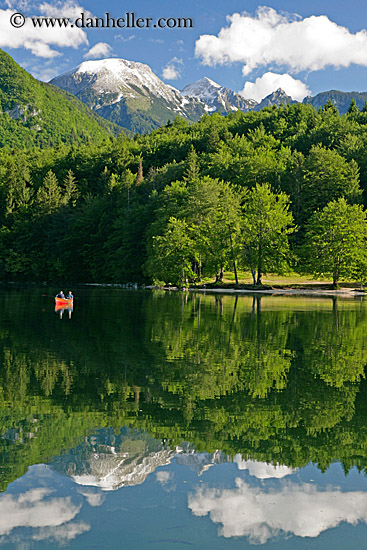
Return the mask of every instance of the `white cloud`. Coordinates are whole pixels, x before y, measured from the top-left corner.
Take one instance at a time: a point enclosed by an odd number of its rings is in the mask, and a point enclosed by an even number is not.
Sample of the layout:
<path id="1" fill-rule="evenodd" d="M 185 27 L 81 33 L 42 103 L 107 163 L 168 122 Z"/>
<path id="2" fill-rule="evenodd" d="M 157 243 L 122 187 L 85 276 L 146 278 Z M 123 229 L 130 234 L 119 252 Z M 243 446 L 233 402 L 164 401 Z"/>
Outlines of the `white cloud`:
<path id="1" fill-rule="evenodd" d="M 48 44 L 40 42 L 35 42 L 31 40 L 24 40 L 23 47 L 32 51 L 35 56 L 45 58 L 53 58 L 61 55 L 61 53 L 57 51 L 50 48 Z"/>
<path id="2" fill-rule="evenodd" d="M 290 533 L 299 537 L 316 537 L 325 530 L 335 527 L 340 523 L 344 522 L 355 525 L 360 521 L 367 523 L 367 493 L 359 491 L 343 492 L 337 488 L 320 491 L 310 484 L 300 484 L 290 483 L 278 490 L 263 491 L 259 488 L 253 488 L 240 479 L 236 479 L 237 489 L 216 489 L 201 487 L 193 494 L 189 495 L 188 505 L 195 516 L 203 516 L 209 514 L 212 521 L 221 524 L 220 534 L 226 537 L 249 536 L 250 542 L 263 544 L 280 533 Z"/>
<path id="3" fill-rule="evenodd" d="M 0 496 L 0 535 L 7 535 L 14 529 L 18 527 L 28 527 L 37 528 L 56 527 L 71 521 L 79 512 L 81 507 L 72 503 L 70 497 L 62 498 L 47 498 L 52 491 L 42 488 L 29 490 L 18 497 L 10 494 L 5 494 Z"/>
<path id="4" fill-rule="evenodd" d="M 177 57 L 173 57 L 162 70 L 162 77 L 166 80 L 176 80 L 180 78 L 181 78 L 181 73 L 183 65 L 183 63 L 182 59 L 178 59 Z"/>
<path id="5" fill-rule="evenodd" d="M 10 0 L 5 0 L 5 4 L 6 4 L 8 8 L 14 8 L 18 10 L 23 10 L 28 8 L 31 4 L 32 3 L 28 0 L 18 0 L 14 1 Z"/>
<path id="6" fill-rule="evenodd" d="M 241 454 L 236 454 L 232 462 L 236 463 L 239 470 L 248 470 L 249 474 L 258 478 L 259 479 L 263 479 L 276 478 L 280 479 L 286 476 L 294 474 L 296 470 L 283 465 L 278 464 L 274 465 L 270 463 L 263 462 L 259 462 L 254 460 L 243 460 Z"/>
<path id="7" fill-rule="evenodd" d="M 99 42 L 88 51 L 83 57 L 87 59 L 99 59 L 103 58 L 110 57 L 113 51 L 111 46 L 107 43 L 103 42 Z"/>
<path id="8" fill-rule="evenodd" d="M 36 78 L 44 82 L 50 82 L 54 77 L 59 75 L 61 71 L 56 67 L 50 68 L 45 68 L 41 66 L 42 67 L 35 67 L 30 70 L 31 74 Z M 24 65 L 23 66 L 25 69 Z"/>
<path id="9" fill-rule="evenodd" d="M 56 527 L 47 527 L 40 529 L 34 534 L 31 539 L 39 541 L 52 539 L 62 544 L 68 541 L 72 540 L 78 536 L 90 530 L 90 525 L 82 521 L 79 522 L 69 523 Z"/>
<path id="10" fill-rule="evenodd" d="M 83 490 L 78 490 L 78 492 L 84 496 L 90 506 L 95 507 L 101 506 L 103 503 L 105 498 L 103 494 L 94 492 L 87 489 Z"/>
<path id="11" fill-rule="evenodd" d="M 202 58 L 204 63 L 210 65 L 240 62 L 244 63 L 243 74 L 247 75 L 255 68 L 272 64 L 280 66 L 286 66 L 293 72 L 299 72 L 303 70 L 319 70 L 331 65 L 336 68 L 347 67 L 353 64 L 367 66 L 367 33 L 365 29 L 353 34 L 345 27 L 338 25 L 325 16 L 312 16 L 302 19 L 297 16 L 283 15 L 271 8 L 265 7 L 260 7 L 254 16 L 236 13 L 227 17 L 229 25 L 221 29 L 218 36 L 210 35 L 203 35 L 196 41 L 196 55 Z"/>
<path id="12" fill-rule="evenodd" d="M 172 65 L 168 65 L 162 69 L 162 77 L 166 80 L 175 80 L 179 79 L 181 75 L 180 70 L 176 67 Z"/>
<path id="13" fill-rule="evenodd" d="M 60 48 L 71 47 L 75 49 L 84 44 L 88 44 L 86 33 L 82 29 L 67 27 L 34 27 L 31 19 L 27 16 L 24 26 L 20 28 L 15 28 L 10 25 L 10 17 L 14 13 L 12 9 L 6 10 L 0 10 L 0 47 L 17 48 L 24 48 L 31 51 L 35 56 L 45 58 L 52 58 L 61 55 L 59 51 L 55 50 L 50 46 L 55 46 Z M 72 18 L 84 10 L 76 4 L 68 2 L 62 8 L 58 5 L 42 4 L 39 8 L 37 16 L 56 17 L 60 16 Z"/>
<path id="14" fill-rule="evenodd" d="M 135 39 L 135 35 L 131 35 L 128 37 L 127 38 L 121 35 L 116 35 L 114 38 L 117 40 L 124 42 L 127 42 L 132 40 Z"/>
<path id="15" fill-rule="evenodd" d="M 278 74 L 270 72 L 267 72 L 260 77 L 256 79 L 254 83 L 250 82 L 246 82 L 242 91 L 238 92 L 247 99 L 255 99 L 256 101 L 260 101 L 268 95 L 279 88 L 283 89 L 289 96 L 298 101 L 302 101 L 306 96 L 311 94 L 311 92 L 305 83 L 300 80 L 294 78 L 288 74 Z"/>
<path id="16" fill-rule="evenodd" d="M 163 485 L 167 484 L 172 478 L 172 473 L 167 471 L 159 470 L 161 471 L 156 472 L 156 476 L 157 482 L 158 482 Z"/>
<path id="17" fill-rule="evenodd" d="M 68 17 L 71 19 L 75 19 L 82 16 L 80 15 L 84 12 L 85 17 L 92 17 L 92 13 L 83 7 L 70 0 L 66 2 L 61 1 L 50 4 L 47 2 L 40 4 L 39 8 L 42 14 L 48 17 L 62 17 L 60 18 Z"/>

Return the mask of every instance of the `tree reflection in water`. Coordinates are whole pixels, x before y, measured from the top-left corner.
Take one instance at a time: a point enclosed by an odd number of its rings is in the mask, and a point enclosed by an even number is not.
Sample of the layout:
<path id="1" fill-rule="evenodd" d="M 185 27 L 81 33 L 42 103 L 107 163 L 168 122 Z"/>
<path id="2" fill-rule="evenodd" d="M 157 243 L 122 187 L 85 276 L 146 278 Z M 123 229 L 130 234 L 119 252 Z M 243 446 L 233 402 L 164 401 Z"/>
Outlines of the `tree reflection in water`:
<path id="1" fill-rule="evenodd" d="M 213 453 L 218 449 L 231 459 L 240 454 L 244 461 L 254 460 L 293 469 L 314 462 L 324 472 L 334 460 L 340 460 L 346 472 L 353 466 L 363 471 L 366 465 L 367 441 L 365 365 L 367 361 L 367 348 L 364 337 L 367 329 L 367 309 L 364 302 L 323 299 L 210 295 L 197 293 L 133 292 L 95 290 L 80 290 L 81 299 L 71 323 L 57 323 L 59 319 L 41 311 L 38 292 L 29 290 L 27 306 L 22 305 L 20 290 L 1 294 L 3 327 L 0 333 L 1 358 L 0 383 L 0 478 L 2 491 L 34 463 L 46 462 L 77 446 L 98 429 L 110 427 L 118 433 L 122 425 L 148 434 L 150 438 L 165 442 L 172 449 L 188 441 L 197 452 Z"/>

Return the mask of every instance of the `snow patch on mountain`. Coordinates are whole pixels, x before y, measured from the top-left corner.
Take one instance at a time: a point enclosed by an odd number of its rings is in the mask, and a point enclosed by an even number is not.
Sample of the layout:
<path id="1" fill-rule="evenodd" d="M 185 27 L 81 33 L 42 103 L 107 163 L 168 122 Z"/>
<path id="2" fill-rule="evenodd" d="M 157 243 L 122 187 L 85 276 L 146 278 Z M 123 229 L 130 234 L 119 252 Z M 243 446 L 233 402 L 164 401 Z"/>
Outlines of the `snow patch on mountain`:
<path id="1" fill-rule="evenodd" d="M 78 95 L 87 88 L 91 88 L 100 99 L 109 94 L 119 94 L 108 105 L 112 105 L 127 97 L 134 98 L 142 95 L 149 99 L 153 96 L 162 99 L 167 103 L 172 104 L 174 110 L 181 111 L 184 106 L 190 103 L 189 99 L 184 99 L 178 90 L 162 82 L 152 71 L 150 67 L 142 63 L 120 59 L 112 58 L 95 61 L 87 61 L 82 63 L 76 68 L 53 79 L 51 83 L 72 93 Z"/>
<path id="2" fill-rule="evenodd" d="M 205 77 L 196 82 L 188 85 L 180 92 L 184 96 L 195 97 L 204 101 L 208 102 L 216 99 L 219 91 L 222 87 L 210 79 Z"/>
<path id="3" fill-rule="evenodd" d="M 196 98 L 204 104 L 204 108 L 206 112 L 212 112 L 217 111 L 221 113 L 226 113 L 237 110 L 246 111 L 253 109 L 257 105 L 257 101 L 243 98 L 242 96 L 231 90 L 220 85 L 207 77 L 204 77 L 196 82 L 188 85 L 180 92 L 185 97 L 189 97 Z"/>
<path id="4" fill-rule="evenodd" d="M 146 132 L 158 127 L 179 116 L 186 118 L 189 122 L 195 122 L 205 113 L 211 114 L 215 112 L 223 114 L 239 111 L 259 110 L 265 106 L 293 103 L 292 98 L 286 95 L 283 90 L 277 90 L 262 100 L 259 105 L 255 100 L 246 98 L 206 77 L 184 87 L 181 92 L 172 86 L 166 84 L 145 64 L 123 59 L 109 58 L 107 59 L 85 61 L 75 68 L 53 79 L 51 83 L 73 94 L 102 116 L 126 128 L 136 131 Z"/>
<path id="5" fill-rule="evenodd" d="M 85 61 L 75 68 L 53 79 L 51 83 L 76 96 L 94 110 L 98 110 L 99 114 L 110 120 L 135 131 L 146 131 L 160 126 L 178 115 L 192 121 L 198 120 L 205 111 L 202 103 L 195 98 L 185 97 L 174 87 L 166 84 L 155 75 L 149 66 L 142 63 L 121 59 L 112 58 L 95 61 Z"/>

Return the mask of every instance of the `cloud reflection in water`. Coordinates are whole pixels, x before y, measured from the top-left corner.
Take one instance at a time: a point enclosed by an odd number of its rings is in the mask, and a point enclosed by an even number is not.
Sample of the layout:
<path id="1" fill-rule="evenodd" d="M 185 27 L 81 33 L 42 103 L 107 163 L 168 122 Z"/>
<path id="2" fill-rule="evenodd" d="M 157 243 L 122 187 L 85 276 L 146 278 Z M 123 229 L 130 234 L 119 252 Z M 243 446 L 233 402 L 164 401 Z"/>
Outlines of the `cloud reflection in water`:
<path id="1" fill-rule="evenodd" d="M 27 491 L 20 495 L 4 494 L 0 496 L 0 542 L 9 542 L 8 537 L 17 528 L 33 528 L 31 539 L 36 540 L 54 539 L 60 542 L 70 540 L 83 533 L 89 530 L 90 526 L 84 522 L 75 522 L 71 523 L 81 509 L 81 505 L 77 505 L 72 502 L 70 497 L 50 497 L 53 491 L 45 488 L 35 488 Z"/>
<path id="2" fill-rule="evenodd" d="M 326 530 L 336 526 L 342 521 L 355 525 L 360 521 L 367 522 L 367 493 L 359 491 L 343 492 L 337 488 L 320 491 L 312 485 L 306 483 L 298 484 L 289 482 L 280 489 L 266 491 L 262 488 L 254 488 L 238 477 L 235 489 L 215 489 L 202 486 L 188 496 L 188 505 L 195 516 L 203 516 L 208 514 L 213 522 L 222 524 L 219 533 L 225 537 L 235 537 L 246 536 L 252 544 L 262 544 L 281 533 L 288 533 L 301 537 L 316 537 Z"/>

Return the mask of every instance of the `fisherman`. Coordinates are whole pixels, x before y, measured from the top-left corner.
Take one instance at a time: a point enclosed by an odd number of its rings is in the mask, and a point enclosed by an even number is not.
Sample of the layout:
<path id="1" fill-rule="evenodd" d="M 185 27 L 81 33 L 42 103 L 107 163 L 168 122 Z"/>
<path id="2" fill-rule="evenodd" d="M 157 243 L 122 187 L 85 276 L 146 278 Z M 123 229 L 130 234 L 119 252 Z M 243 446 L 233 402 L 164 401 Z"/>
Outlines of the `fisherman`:
<path id="1" fill-rule="evenodd" d="M 69 290 L 68 295 L 67 293 L 66 299 L 71 299 L 71 301 L 74 297 L 72 293 L 73 292 Z"/>
<path id="2" fill-rule="evenodd" d="M 56 295 L 56 299 L 57 298 L 65 299 L 65 296 L 62 290 Z"/>

